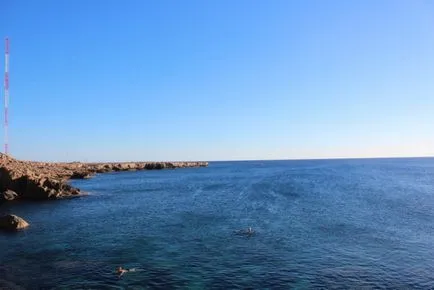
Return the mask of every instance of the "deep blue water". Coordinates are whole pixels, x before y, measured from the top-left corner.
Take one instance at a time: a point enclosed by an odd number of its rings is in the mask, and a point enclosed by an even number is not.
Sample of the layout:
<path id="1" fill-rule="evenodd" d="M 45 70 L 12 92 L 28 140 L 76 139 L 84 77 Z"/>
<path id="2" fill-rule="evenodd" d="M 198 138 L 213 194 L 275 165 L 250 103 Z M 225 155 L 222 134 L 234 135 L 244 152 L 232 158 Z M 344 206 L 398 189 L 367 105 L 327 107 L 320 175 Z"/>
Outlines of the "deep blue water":
<path id="1" fill-rule="evenodd" d="M 35 203 L 13 203 L 1 207 L 0 211 L 14 213 L 26 219 L 31 225 L 27 230 L 17 233 L 0 233 L 0 286 L 7 287 L 73 289 L 127 288 L 134 289 L 294 289 L 347 288 L 434 289 L 434 158 L 416 159 L 392 159 L 226 162 L 211 163 L 208 168 L 112 173 L 100 175 L 93 179 L 76 181 L 72 183 L 91 195 L 68 200 Z M 118 279 L 113 270 L 119 265 L 138 269 Z M 234 231 L 252 226 L 257 234 L 251 237 L 234 235 Z"/>

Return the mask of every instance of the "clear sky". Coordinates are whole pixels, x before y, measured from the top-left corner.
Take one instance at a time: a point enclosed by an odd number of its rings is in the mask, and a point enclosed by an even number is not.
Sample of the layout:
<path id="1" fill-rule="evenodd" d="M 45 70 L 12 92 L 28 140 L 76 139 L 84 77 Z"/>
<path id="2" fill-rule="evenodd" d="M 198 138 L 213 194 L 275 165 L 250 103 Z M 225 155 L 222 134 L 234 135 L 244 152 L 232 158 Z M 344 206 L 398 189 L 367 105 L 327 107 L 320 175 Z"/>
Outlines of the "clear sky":
<path id="1" fill-rule="evenodd" d="M 294 0 L 253 1 L 249 0 L 118 1 L 0 0 L 0 37 L 9 36 L 11 42 L 10 75 L 10 152 L 19 159 L 100 161 L 135 160 L 208 160 L 404 156 L 434 156 L 434 1 L 356 0 L 352 1 Z"/>

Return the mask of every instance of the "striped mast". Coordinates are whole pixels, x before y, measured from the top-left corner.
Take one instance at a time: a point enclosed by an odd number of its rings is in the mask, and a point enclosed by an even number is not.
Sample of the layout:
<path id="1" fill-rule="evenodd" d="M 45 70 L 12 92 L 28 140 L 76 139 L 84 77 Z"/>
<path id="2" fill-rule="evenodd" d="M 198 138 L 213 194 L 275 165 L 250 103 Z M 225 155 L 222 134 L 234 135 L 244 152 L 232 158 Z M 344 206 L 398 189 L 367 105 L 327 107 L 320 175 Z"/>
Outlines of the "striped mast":
<path id="1" fill-rule="evenodd" d="M 4 152 L 7 156 L 8 154 L 8 117 L 9 95 L 9 40 L 7 37 L 5 40 L 5 66 L 4 87 Z"/>

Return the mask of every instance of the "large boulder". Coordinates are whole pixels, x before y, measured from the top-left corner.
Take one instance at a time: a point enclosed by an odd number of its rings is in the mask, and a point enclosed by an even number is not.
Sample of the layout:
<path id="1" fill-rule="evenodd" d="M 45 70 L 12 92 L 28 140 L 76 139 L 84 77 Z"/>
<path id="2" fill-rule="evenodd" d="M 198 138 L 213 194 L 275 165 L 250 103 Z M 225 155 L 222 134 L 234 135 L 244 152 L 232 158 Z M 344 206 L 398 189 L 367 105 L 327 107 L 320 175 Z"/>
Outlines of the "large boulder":
<path id="1" fill-rule="evenodd" d="M 15 192 L 11 190 L 6 190 L 2 193 L 0 193 L 0 202 L 5 201 L 11 201 L 17 198 L 18 196 L 19 195 Z"/>
<path id="2" fill-rule="evenodd" d="M 111 169 L 110 165 L 106 164 L 98 164 L 94 166 L 93 170 L 97 173 L 101 173 L 110 172 L 111 170 Z"/>
<path id="3" fill-rule="evenodd" d="M 94 173 L 88 170 L 89 171 L 77 171 L 73 172 L 73 173 L 70 177 L 70 179 L 88 179 L 93 177 L 94 175 Z"/>
<path id="4" fill-rule="evenodd" d="M 20 230 L 25 228 L 29 226 L 29 224 L 23 219 L 15 215 L 5 215 L 7 216 L 0 217 L 0 229 L 7 230 Z"/>
<path id="5" fill-rule="evenodd" d="M 68 197 L 76 195 L 80 193 L 79 189 L 74 188 L 63 180 L 53 178 L 41 177 L 32 177 L 25 175 L 17 179 L 16 179 L 11 183 L 10 188 L 17 192 L 22 197 L 26 199 L 37 200 L 55 199 L 64 197 Z"/>
<path id="6" fill-rule="evenodd" d="M 166 163 L 158 162 L 154 162 L 150 163 L 146 163 L 144 168 L 149 170 L 153 170 L 157 169 L 157 170 L 166 168 Z"/>

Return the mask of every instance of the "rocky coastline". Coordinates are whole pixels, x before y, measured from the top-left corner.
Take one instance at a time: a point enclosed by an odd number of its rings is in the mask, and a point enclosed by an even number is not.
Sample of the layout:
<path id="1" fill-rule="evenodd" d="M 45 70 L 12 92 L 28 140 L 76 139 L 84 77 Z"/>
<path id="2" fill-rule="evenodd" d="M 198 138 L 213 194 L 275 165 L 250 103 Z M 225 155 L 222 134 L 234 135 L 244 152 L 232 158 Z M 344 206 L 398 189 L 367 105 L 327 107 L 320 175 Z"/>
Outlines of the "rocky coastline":
<path id="1" fill-rule="evenodd" d="M 172 169 L 191 167 L 204 167 L 208 166 L 208 162 L 136 162 L 88 163 L 76 162 L 62 163 L 23 161 L 18 160 L 4 154 L 0 153 L 0 203 L 9 201 L 22 199 L 29 200 L 38 200 L 59 199 L 79 196 L 83 194 L 80 189 L 72 186 L 67 181 L 71 179 L 79 179 L 92 178 L 95 174 L 102 173 L 124 171 L 147 170 Z"/>

